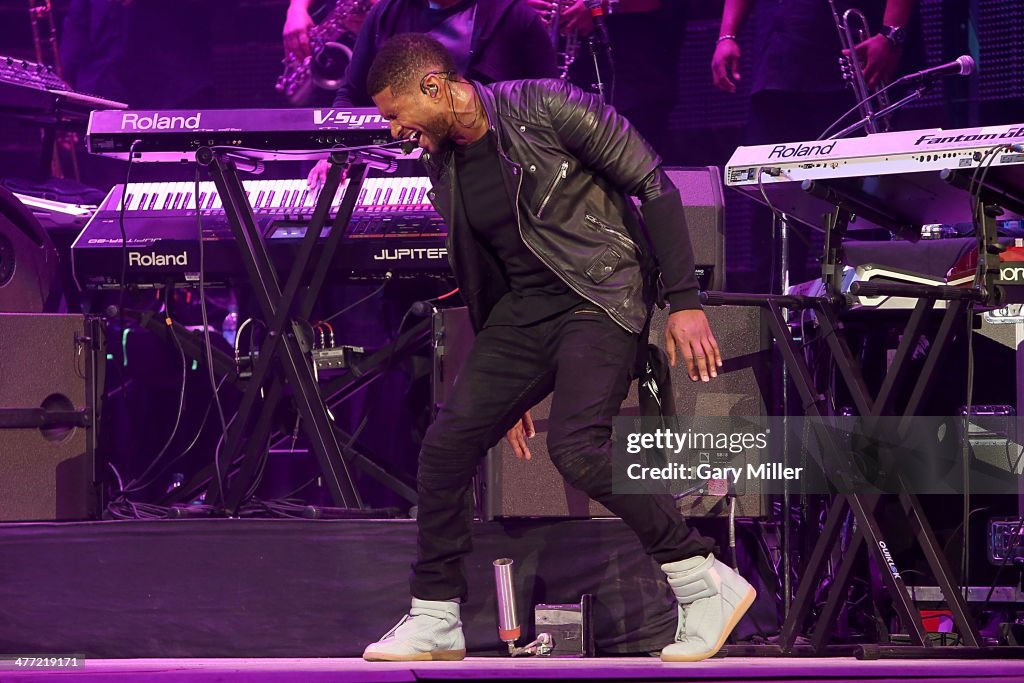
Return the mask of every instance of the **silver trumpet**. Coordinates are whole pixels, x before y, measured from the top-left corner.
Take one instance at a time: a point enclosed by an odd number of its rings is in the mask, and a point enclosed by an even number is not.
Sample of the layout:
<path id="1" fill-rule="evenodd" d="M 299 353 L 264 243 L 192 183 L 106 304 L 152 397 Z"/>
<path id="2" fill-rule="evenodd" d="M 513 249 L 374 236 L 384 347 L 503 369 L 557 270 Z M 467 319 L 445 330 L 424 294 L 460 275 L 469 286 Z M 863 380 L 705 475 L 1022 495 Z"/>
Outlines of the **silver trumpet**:
<path id="1" fill-rule="evenodd" d="M 579 37 L 577 31 L 572 31 L 565 36 L 561 35 L 562 19 L 562 13 L 567 5 L 574 0 L 551 0 L 551 8 L 548 13 L 547 20 L 549 31 L 549 37 L 556 52 L 556 60 L 559 70 L 559 78 L 566 80 L 570 68 L 576 59 L 579 47 Z"/>
<path id="2" fill-rule="evenodd" d="M 862 63 L 855 50 L 856 46 L 868 38 L 870 34 L 868 23 L 865 16 L 860 10 L 853 8 L 847 10 L 840 16 L 833 0 L 829 0 L 835 23 L 838 31 L 842 49 L 847 53 L 840 56 L 839 63 L 843 78 L 854 91 L 861 117 L 866 120 L 865 130 L 869 133 L 887 132 L 889 128 L 888 117 L 876 118 L 876 111 L 883 109 L 890 104 L 886 93 L 873 97 L 876 91 L 869 88 L 864 75 Z"/>

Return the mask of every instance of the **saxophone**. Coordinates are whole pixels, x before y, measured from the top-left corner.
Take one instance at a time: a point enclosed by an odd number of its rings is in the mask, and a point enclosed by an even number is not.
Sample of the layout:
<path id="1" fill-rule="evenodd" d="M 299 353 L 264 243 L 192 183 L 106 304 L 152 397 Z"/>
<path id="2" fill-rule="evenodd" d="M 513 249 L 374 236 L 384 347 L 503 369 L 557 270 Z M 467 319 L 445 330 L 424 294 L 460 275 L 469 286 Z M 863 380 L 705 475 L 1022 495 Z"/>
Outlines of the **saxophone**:
<path id="1" fill-rule="evenodd" d="M 301 61 L 291 52 L 282 61 L 284 70 L 277 80 L 275 87 L 293 106 L 301 106 L 310 103 L 317 88 L 333 92 L 339 87 L 352 55 L 351 48 L 340 40 L 356 33 L 372 4 L 372 0 L 339 0 L 321 22 L 309 30 L 310 55 Z"/>
<path id="2" fill-rule="evenodd" d="M 868 23 L 864 14 L 855 8 L 848 9 L 840 16 L 833 0 L 829 0 L 836 27 L 838 31 L 842 49 L 848 53 L 839 57 L 839 62 L 844 80 L 850 85 L 857 100 L 860 115 L 867 121 L 865 128 L 868 133 L 887 132 L 889 128 L 888 118 L 876 118 L 875 112 L 880 108 L 885 108 L 890 104 L 885 93 L 876 97 L 872 97 L 876 91 L 869 90 L 863 71 L 863 66 L 855 51 L 855 47 L 869 37 Z"/>
<path id="3" fill-rule="evenodd" d="M 555 49 L 559 71 L 559 77 L 563 80 L 568 79 L 568 73 L 570 68 L 575 61 L 579 47 L 579 36 L 575 30 L 563 37 L 560 32 L 561 26 L 562 12 L 572 0 L 552 0 L 551 8 L 547 14 L 546 21 L 549 28 L 549 37 Z"/>

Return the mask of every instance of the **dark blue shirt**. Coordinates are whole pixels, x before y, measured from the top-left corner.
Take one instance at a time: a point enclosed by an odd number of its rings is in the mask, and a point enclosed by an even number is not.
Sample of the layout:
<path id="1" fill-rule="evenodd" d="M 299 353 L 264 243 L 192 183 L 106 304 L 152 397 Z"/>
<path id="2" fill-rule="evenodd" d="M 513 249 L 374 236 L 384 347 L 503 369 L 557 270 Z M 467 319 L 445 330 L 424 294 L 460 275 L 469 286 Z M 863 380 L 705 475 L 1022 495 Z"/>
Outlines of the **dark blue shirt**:
<path id="1" fill-rule="evenodd" d="M 828 0 L 757 0 L 752 18 L 755 37 L 751 91 L 774 90 L 805 92 L 828 92 L 842 90 L 844 86 L 838 61 L 841 53 L 839 35 Z M 869 37 L 879 30 L 884 10 L 885 0 L 861 0 L 857 2 L 844 2 L 840 0 L 835 3 L 840 15 L 852 5 L 862 9 L 870 24 Z"/>
<path id="2" fill-rule="evenodd" d="M 213 43 L 217 20 L 223 10 L 218 5 L 232 5 L 204 0 L 137 0 L 130 2 L 115 0 L 73 0 L 67 14 L 61 39 L 61 53 L 67 79 L 77 90 L 128 103 L 133 108 L 213 106 Z"/>

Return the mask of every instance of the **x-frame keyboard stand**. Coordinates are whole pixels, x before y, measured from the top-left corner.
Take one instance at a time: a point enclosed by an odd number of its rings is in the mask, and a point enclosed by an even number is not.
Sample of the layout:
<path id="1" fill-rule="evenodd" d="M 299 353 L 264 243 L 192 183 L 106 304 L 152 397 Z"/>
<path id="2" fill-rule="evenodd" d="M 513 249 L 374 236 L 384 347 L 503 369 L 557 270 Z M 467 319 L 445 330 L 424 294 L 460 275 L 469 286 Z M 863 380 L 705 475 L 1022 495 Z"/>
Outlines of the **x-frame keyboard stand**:
<path id="1" fill-rule="evenodd" d="M 840 491 L 830 505 L 826 521 L 802 575 L 794 600 L 789 609 L 777 644 L 780 654 L 791 654 L 812 607 L 817 588 L 848 511 L 852 511 L 857 529 L 833 580 L 824 609 L 811 636 L 811 648 L 815 654 L 823 653 L 852 575 L 859 548 L 866 542 L 869 554 L 878 564 L 884 585 L 914 645 L 932 650 L 919 614 L 898 571 L 894 571 L 883 556 L 886 541 L 875 517 L 878 494 L 853 493 L 859 480 L 852 459 L 844 459 L 835 470 L 824 472 Z M 826 397 L 816 390 L 810 370 L 789 329 L 784 309 L 814 311 L 822 328 L 822 335 L 861 415 L 870 418 L 884 416 L 895 388 L 906 378 L 907 361 L 914 349 L 927 314 L 943 295 L 964 296 L 966 290 L 956 290 L 921 299 L 911 315 L 885 381 L 877 397 L 871 397 L 855 359 L 843 336 L 833 302 L 827 298 L 706 293 L 706 305 L 739 305 L 766 307 L 769 325 L 819 444 L 829 453 L 838 454 L 849 450 L 840 448 L 827 426 Z M 900 483 L 899 497 L 918 542 L 953 615 L 954 621 L 965 645 L 979 647 L 978 635 L 959 590 L 952 579 L 952 572 L 916 497 Z M 964 299 L 950 300 L 902 417 L 911 418 L 930 385 L 939 357 L 953 334 L 954 325 L 967 311 Z M 906 290 L 895 293 L 880 285 L 871 295 L 907 296 Z"/>
<path id="2" fill-rule="evenodd" d="M 223 506 L 233 515 L 249 495 L 250 489 L 268 454 L 272 417 L 288 383 L 305 433 L 334 503 L 342 508 L 363 508 L 363 503 L 350 474 L 328 410 L 319 390 L 302 321 L 308 320 L 325 281 L 329 265 L 340 244 L 354 208 L 368 165 L 393 171 L 395 160 L 382 154 L 370 152 L 332 152 L 327 176 L 283 290 L 270 258 L 239 175 L 239 167 L 250 168 L 258 164 L 238 152 L 201 148 L 196 153 L 197 162 L 207 166 L 220 196 L 258 304 L 268 326 L 267 335 L 240 404 L 239 410 L 226 435 L 224 452 L 216 459 L 217 472 L 206 491 L 206 504 Z M 327 223 L 334 197 L 341 183 L 344 169 L 349 181 L 326 242 L 317 250 L 323 228 Z M 233 463 L 242 458 L 241 466 L 233 481 L 226 480 Z"/>
<path id="3" fill-rule="evenodd" d="M 847 386 L 856 409 L 870 431 L 879 417 L 892 415 L 892 400 L 896 389 L 907 381 L 908 365 L 929 313 L 939 300 L 948 302 L 922 367 L 900 417 L 898 433 L 903 433 L 930 387 L 939 360 L 960 320 L 965 328 L 974 303 L 981 303 L 984 296 L 974 289 L 856 283 L 852 290 L 855 295 L 913 297 L 919 300 L 909 318 L 889 370 L 878 394 L 872 398 L 858 363 L 846 341 L 838 315 L 842 274 L 842 242 L 851 219 L 862 206 L 847 202 L 847 198 L 824 184 L 804 189 L 830 201 L 836 209 L 825 216 L 826 239 L 822 270 L 826 297 L 709 293 L 702 294 L 705 304 L 758 306 L 768 310 L 768 323 L 820 446 L 833 454 L 845 453 L 825 425 L 828 414 L 826 397 L 816 389 L 810 369 L 791 333 L 784 310 L 809 310 L 815 313 L 832 360 Z M 792 605 L 788 609 L 778 642 L 759 654 L 793 654 L 798 650 L 797 639 L 813 608 L 815 593 L 840 534 L 847 512 L 852 512 L 857 527 L 829 588 L 828 598 L 810 637 L 811 654 L 824 654 L 828 648 L 828 639 L 848 588 L 860 547 L 866 545 L 869 556 L 877 563 L 884 586 L 911 640 L 912 646 L 858 646 L 858 655 L 872 658 L 882 656 L 973 657 L 993 655 L 993 648 L 983 648 L 963 594 L 952 578 L 953 574 L 916 496 L 908 490 L 901 475 L 895 471 L 898 497 L 914 535 L 951 612 L 963 646 L 940 648 L 931 642 L 898 568 L 887 556 L 885 539 L 875 516 L 879 494 L 856 492 L 856 465 L 850 456 L 835 459 L 839 466 L 831 470 L 823 465 L 824 473 L 839 491 L 830 505 L 823 528 L 806 565 Z M 986 238 L 995 236 L 994 219 L 983 222 Z M 739 645 L 734 651 L 743 654 L 746 649 Z M 1001 648 L 996 651 L 1006 653 L 1013 648 Z"/>

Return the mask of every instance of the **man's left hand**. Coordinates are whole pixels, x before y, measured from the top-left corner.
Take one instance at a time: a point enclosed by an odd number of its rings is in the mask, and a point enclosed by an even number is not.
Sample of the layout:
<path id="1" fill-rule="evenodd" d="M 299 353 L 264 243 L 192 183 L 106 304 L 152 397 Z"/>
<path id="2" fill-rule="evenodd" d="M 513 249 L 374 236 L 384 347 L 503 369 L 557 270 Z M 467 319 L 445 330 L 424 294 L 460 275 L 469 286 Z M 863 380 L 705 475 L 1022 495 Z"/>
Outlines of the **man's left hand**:
<path id="1" fill-rule="evenodd" d="M 506 437 L 514 452 L 517 458 L 521 459 L 530 460 L 532 456 L 526 440 L 537 435 L 530 411 L 528 409 L 519 421 L 507 432 Z"/>
<path id="2" fill-rule="evenodd" d="M 857 57 L 862 66 L 866 82 L 869 88 L 874 89 L 878 88 L 881 84 L 889 82 L 897 70 L 901 55 L 901 48 L 881 34 L 876 34 L 856 46 Z"/>
<path id="3" fill-rule="evenodd" d="M 665 332 L 666 349 L 672 368 L 676 365 L 677 349 L 686 364 L 687 371 L 692 381 L 702 380 L 707 383 L 710 379 L 717 376 L 717 369 L 723 366 L 720 351 L 705 314 L 701 309 L 674 312 L 669 316 Z"/>

